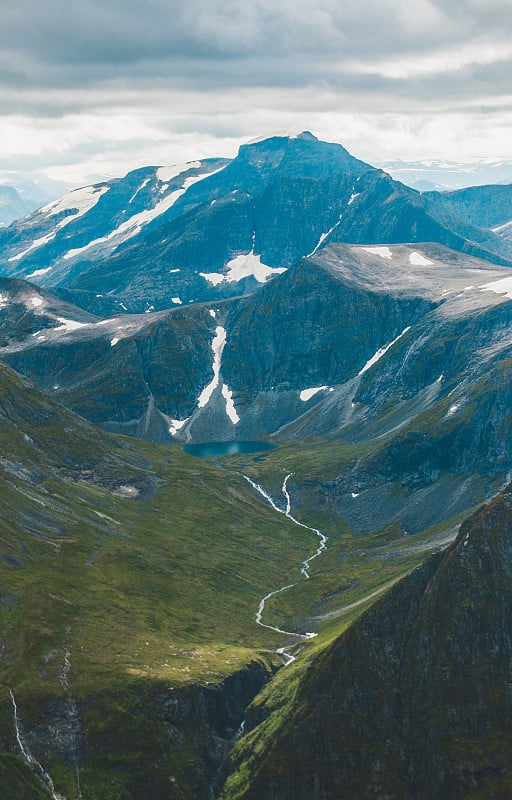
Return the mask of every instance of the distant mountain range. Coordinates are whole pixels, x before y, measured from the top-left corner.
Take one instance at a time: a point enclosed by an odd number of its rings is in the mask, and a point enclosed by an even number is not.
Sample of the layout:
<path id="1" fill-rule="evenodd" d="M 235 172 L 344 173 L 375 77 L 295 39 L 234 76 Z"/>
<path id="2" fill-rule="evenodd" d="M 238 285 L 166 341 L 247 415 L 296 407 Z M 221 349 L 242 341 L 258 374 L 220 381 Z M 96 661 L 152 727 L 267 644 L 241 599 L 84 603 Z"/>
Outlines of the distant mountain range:
<path id="1" fill-rule="evenodd" d="M 51 180 L 46 178 L 38 177 L 31 179 L 19 173 L 7 172 L 0 171 L 0 227 L 6 227 L 12 222 L 39 208 L 44 204 L 57 198 L 69 188 L 65 183 Z"/>
<path id="2" fill-rule="evenodd" d="M 512 161 L 506 160 L 497 161 L 485 160 L 467 163 L 442 160 L 436 160 L 413 162 L 406 162 L 398 160 L 379 162 L 380 167 L 388 172 L 396 179 L 420 191 L 439 190 L 451 190 L 483 185 L 496 184 L 504 184 L 512 182 Z"/>

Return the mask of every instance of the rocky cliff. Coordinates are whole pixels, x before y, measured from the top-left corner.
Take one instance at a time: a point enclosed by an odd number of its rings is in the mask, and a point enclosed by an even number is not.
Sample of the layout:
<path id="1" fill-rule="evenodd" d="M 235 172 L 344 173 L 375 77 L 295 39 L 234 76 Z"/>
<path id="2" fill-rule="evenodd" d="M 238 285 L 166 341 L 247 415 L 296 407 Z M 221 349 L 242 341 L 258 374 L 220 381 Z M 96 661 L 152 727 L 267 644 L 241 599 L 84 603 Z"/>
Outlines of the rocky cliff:
<path id="1" fill-rule="evenodd" d="M 1 750 L 12 751 L 12 755 L 2 754 L 0 765 L 0 791 L 11 800 L 51 797 L 53 782 L 66 797 L 136 798 L 149 797 L 159 800 L 180 800 L 184 797 L 196 800 L 212 800 L 223 777 L 225 760 L 237 737 L 247 706 L 270 677 L 270 673 L 261 663 L 255 662 L 217 684 L 172 687 L 164 683 L 135 683 L 128 689 L 107 691 L 78 698 L 31 701 L 28 708 L 17 696 L 19 739 L 6 738 L 3 725 L 0 743 Z M 1 705 L 6 717 L 13 714 L 3 699 Z M 10 781 L 18 788 L 19 794 L 9 794 Z"/>

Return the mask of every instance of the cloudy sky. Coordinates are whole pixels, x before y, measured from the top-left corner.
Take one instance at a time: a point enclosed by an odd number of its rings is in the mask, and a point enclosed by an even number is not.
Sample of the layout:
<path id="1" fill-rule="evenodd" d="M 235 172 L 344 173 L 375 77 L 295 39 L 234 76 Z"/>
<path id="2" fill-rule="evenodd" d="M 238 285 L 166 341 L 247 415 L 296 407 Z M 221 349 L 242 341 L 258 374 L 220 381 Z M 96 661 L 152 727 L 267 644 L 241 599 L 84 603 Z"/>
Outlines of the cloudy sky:
<path id="1" fill-rule="evenodd" d="M 3 4 L 0 13 L 0 170 L 44 170 L 50 176 L 79 185 L 101 176 L 121 174 L 143 164 L 175 163 L 211 155 L 234 155 L 239 144 L 259 134 L 281 129 L 310 130 L 321 138 L 341 142 L 357 156 L 374 163 L 393 158 L 408 160 L 442 158 L 453 160 L 512 159 L 512 18 L 510 0 L 316 0 L 165 0 L 19 0 Z"/>

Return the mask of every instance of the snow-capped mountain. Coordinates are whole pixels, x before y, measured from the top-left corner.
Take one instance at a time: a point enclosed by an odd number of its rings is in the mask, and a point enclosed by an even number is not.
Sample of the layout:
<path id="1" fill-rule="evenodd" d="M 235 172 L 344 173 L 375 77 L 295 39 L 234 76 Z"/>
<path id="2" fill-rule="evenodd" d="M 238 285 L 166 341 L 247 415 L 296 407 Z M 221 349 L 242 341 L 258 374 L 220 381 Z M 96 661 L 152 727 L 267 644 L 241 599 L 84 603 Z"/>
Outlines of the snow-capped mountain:
<path id="1" fill-rule="evenodd" d="M 66 289 L 68 298 L 97 314 L 101 303 L 132 312 L 152 311 L 194 302 L 214 300 L 250 292 L 303 257 L 316 253 L 330 242 L 340 241 L 364 244 L 432 241 L 500 263 L 508 263 L 510 246 L 491 231 L 481 229 L 439 207 L 438 203 L 391 179 L 389 175 L 354 158 L 340 145 L 321 142 L 308 132 L 293 136 L 281 134 L 242 146 L 235 160 L 210 159 L 173 167 L 150 167 L 129 173 L 125 178 L 75 190 L 0 233 L 0 259 L 3 275 L 36 281 L 41 286 Z"/>

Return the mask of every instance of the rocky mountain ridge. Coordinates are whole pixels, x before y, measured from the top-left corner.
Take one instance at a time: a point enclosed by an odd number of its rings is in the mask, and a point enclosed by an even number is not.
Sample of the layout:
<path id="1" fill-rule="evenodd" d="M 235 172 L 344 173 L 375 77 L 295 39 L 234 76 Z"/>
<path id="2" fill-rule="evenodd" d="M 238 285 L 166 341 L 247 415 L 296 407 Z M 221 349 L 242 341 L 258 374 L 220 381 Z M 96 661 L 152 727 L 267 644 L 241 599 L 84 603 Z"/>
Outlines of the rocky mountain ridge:
<path id="1" fill-rule="evenodd" d="M 100 306 L 140 313 L 204 301 L 216 301 L 252 291 L 305 256 L 319 252 L 329 241 L 365 244 L 436 241 L 451 248 L 503 264 L 512 264 L 509 243 L 491 230 L 478 227 L 444 207 L 436 198 L 421 194 L 392 179 L 389 175 L 352 157 L 341 145 L 322 142 L 306 131 L 295 137 L 279 135 L 242 146 L 235 160 L 209 159 L 173 167 L 148 167 L 131 172 L 124 178 L 77 190 L 0 232 L 0 263 L 3 276 L 35 280 L 39 285 L 67 292 L 66 298 L 97 314 Z"/>

